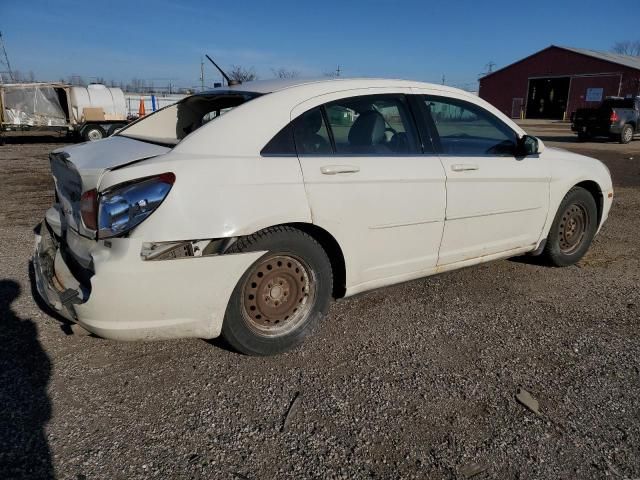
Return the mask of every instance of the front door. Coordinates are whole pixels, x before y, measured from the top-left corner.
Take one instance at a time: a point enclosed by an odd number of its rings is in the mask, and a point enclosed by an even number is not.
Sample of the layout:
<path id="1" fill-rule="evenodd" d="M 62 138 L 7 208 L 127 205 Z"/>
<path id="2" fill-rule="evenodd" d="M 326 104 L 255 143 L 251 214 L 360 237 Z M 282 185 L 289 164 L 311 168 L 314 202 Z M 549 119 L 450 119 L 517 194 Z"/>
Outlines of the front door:
<path id="1" fill-rule="evenodd" d="M 308 105 L 299 107 L 304 112 L 294 123 L 295 138 L 313 221 L 333 234 L 341 246 L 347 265 L 347 284 L 351 286 L 389 283 L 409 274 L 416 276 L 435 267 L 444 224 L 445 202 L 445 175 L 439 158 L 435 155 L 424 155 L 406 96 L 400 94 L 352 95 L 347 98 L 341 98 L 310 109 Z"/>
<path id="2" fill-rule="evenodd" d="M 439 266 L 477 258 L 528 246 L 534 247 L 538 241 L 548 213 L 549 198 L 550 166 L 542 154 L 518 158 L 514 155 L 517 135 L 510 127 L 490 112 L 479 105 L 460 99 L 438 96 L 424 96 L 423 100 L 428 121 L 434 131 L 434 140 L 446 173 L 446 187 L 447 195 L 446 218 L 439 258 Z"/>

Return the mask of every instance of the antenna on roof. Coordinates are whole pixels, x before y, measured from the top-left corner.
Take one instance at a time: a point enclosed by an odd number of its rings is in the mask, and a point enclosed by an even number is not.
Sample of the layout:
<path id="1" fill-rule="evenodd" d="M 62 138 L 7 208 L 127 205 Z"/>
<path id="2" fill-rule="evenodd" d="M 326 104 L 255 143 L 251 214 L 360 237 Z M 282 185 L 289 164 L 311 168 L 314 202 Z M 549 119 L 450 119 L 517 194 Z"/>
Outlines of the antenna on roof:
<path id="1" fill-rule="evenodd" d="M 208 54 L 205 54 L 206 57 L 215 67 L 222 75 L 226 81 L 229 86 L 241 84 L 241 82 L 239 81 L 230 79 L 229 77 L 215 62 Z"/>

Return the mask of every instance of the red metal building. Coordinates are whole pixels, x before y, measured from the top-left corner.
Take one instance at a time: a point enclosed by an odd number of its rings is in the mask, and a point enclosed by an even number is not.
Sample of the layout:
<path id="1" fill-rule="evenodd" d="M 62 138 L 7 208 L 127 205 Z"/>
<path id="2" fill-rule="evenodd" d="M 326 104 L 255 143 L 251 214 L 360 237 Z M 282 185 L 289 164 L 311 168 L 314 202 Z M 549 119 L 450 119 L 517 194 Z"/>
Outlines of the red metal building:
<path id="1" fill-rule="evenodd" d="M 534 54 L 480 78 L 479 95 L 509 116 L 516 118 L 568 119 L 571 113 L 582 107 L 594 106 L 607 96 L 640 96 L 640 57 L 629 56 L 597 51 L 555 46 L 553 45 Z"/>

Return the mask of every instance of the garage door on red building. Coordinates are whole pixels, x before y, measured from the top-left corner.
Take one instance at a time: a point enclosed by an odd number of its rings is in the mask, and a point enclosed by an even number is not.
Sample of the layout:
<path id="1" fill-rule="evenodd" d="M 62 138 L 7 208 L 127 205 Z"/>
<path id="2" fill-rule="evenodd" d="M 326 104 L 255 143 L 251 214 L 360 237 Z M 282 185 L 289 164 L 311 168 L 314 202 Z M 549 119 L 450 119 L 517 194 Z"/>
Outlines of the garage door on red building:
<path id="1" fill-rule="evenodd" d="M 486 75 L 480 79 L 479 95 L 507 115 L 518 118 L 523 114 L 526 118 L 547 119 L 568 119 L 575 110 L 582 107 L 592 107 L 608 96 L 633 96 L 640 95 L 640 57 L 551 45 L 551 46 Z"/>

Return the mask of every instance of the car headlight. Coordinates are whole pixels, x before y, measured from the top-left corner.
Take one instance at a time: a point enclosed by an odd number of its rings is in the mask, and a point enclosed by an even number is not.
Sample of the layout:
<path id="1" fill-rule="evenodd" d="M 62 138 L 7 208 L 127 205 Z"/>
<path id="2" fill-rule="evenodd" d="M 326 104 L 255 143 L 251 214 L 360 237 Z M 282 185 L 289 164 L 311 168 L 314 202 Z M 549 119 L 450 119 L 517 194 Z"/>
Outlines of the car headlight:
<path id="1" fill-rule="evenodd" d="M 97 239 L 104 239 L 123 235 L 131 230 L 141 223 L 153 213 L 165 199 L 175 182 L 175 175 L 171 173 L 165 173 L 160 175 L 138 179 L 114 186 L 96 195 L 95 190 L 86 192 L 82 195 L 81 210 L 83 221 L 86 227 L 92 230 L 97 230 Z"/>

